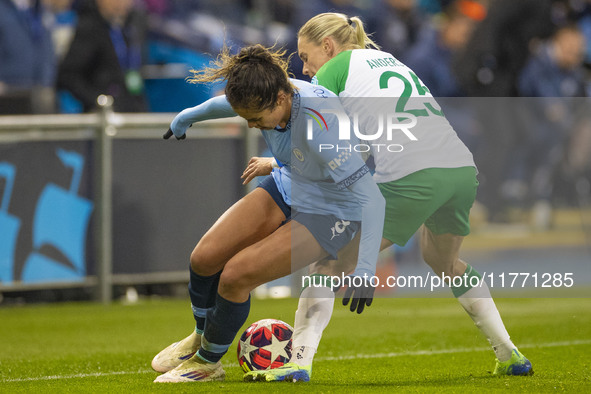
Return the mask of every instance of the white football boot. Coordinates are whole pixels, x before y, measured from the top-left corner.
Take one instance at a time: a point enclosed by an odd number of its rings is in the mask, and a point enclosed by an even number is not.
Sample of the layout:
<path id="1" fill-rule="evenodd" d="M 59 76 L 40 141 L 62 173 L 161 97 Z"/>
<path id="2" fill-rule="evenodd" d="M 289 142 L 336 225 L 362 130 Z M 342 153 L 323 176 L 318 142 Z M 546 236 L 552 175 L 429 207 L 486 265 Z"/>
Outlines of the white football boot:
<path id="1" fill-rule="evenodd" d="M 153 359 L 151 363 L 152 368 L 157 372 L 161 373 L 165 373 L 175 368 L 185 361 L 192 357 L 200 347 L 201 341 L 201 336 L 194 331 L 189 336 L 178 342 L 176 342 L 170 345 L 157 354 Z"/>
<path id="2" fill-rule="evenodd" d="M 198 356 L 194 356 L 168 372 L 157 377 L 153 382 L 160 383 L 198 382 L 221 381 L 225 380 L 225 372 L 222 367 L 221 362 L 213 363 L 209 363 L 200 359 Z"/>

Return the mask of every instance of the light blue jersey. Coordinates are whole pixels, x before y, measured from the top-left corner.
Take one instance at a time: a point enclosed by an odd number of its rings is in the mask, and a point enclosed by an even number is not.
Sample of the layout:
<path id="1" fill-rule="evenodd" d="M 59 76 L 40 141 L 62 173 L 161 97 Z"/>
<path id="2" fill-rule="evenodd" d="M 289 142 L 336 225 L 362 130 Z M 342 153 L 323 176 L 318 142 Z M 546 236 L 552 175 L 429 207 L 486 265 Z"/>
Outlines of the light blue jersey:
<path id="1" fill-rule="evenodd" d="M 298 80 L 293 80 L 294 85 L 298 88 L 293 97 L 291 116 L 286 132 L 292 134 L 287 146 L 282 146 L 275 150 L 271 149 L 277 160 L 288 165 L 273 173 L 274 178 L 283 185 L 278 189 L 287 191 L 290 185 L 284 185 L 287 177 L 291 182 L 291 193 L 283 195 L 295 211 L 316 214 L 331 214 L 346 220 L 363 220 L 360 202 L 347 187 L 369 171 L 359 154 L 347 151 L 321 150 L 321 146 L 334 145 L 338 144 L 338 134 L 339 126 L 337 117 L 332 114 L 325 114 L 327 110 L 344 112 L 338 99 L 333 93 L 321 87 Z M 263 134 L 268 143 L 272 144 L 269 134 L 277 134 L 276 132 L 264 130 Z"/>
<path id="2" fill-rule="evenodd" d="M 322 146 L 346 146 L 339 139 L 339 121 L 334 112 L 345 113 L 339 100 L 334 94 L 320 86 L 297 80 L 291 80 L 297 89 L 294 93 L 290 119 L 285 129 L 261 130 L 262 134 L 276 160 L 284 165 L 279 169 L 275 169 L 272 174 L 275 181 L 286 202 L 299 212 L 324 215 L 331 214 L 345 220 L 362 221 L 361 236 L 358 263 L 355 274 L 374 274 L 381 240 L 384 217 L 384 200 L 367 167 L 359 154 L 347 150 L 321 149 Z M 182 111 L 172 122 L 171 128 L 177 138 L 182 136 L 193 122 L 236 115 L 223 95 L 209 100 L 201 105 Z"/>

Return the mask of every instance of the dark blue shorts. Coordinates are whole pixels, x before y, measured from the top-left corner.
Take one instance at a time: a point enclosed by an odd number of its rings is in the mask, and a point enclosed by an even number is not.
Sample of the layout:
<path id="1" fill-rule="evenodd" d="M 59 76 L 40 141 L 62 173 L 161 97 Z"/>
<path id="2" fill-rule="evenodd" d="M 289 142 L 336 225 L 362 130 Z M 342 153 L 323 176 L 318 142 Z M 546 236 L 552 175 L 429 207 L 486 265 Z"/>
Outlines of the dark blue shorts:
<path id="1" fill-rule="evenodd" d="M 338 252 L 341 249 L 351 241 L 361 226 L 361 221 L 348 221 L 340 219 L 333 215 L 321 215 L 298 212 L 294 212 L 292 219 L 293 220 L 305 226 L 311 233 L 320 245 L 332 258 L 336 260 Z"/>
<path id="2" fill-rule="evenodd" d="M 288 221 L 291 217 L 291 206 L 286 203 L 283 198 L 282 194 L 280 193 L 272 176 L 268 175 L 262 180 L 257 187 L 261 188 L 268 192 L 274 201 L 284 214 L 286 218 L 284 223 Z"/>

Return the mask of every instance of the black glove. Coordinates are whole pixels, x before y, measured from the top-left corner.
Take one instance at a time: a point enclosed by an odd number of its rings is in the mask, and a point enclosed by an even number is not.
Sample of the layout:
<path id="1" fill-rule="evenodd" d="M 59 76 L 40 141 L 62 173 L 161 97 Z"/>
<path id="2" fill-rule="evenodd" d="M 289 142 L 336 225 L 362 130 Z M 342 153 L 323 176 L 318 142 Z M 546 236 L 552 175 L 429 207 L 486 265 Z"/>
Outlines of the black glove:
<path id="1" fill-rule="evenodd" d="M 369 307 L 372 303 L 375 288 L 371 286 L 370 279 L 360 276 L 350 275 L 351 281 L 350 285 L 346 290 L 342 302 L 345 307 L 351 299 L 350 311 L 352 312 L 357 311 L 358 314 L 362 313 L 365 306 Z"/>
<path id="2" fill-rule="evenodd" d="M 163 139 L 169 139 L 174 134 L 171 128 L 169 128 L 167 132 L 163 135 Z M 184 134 L 180 137 L 174 137 L 178 140 L 182 140 L 186 138 L 186 134 Z"/>

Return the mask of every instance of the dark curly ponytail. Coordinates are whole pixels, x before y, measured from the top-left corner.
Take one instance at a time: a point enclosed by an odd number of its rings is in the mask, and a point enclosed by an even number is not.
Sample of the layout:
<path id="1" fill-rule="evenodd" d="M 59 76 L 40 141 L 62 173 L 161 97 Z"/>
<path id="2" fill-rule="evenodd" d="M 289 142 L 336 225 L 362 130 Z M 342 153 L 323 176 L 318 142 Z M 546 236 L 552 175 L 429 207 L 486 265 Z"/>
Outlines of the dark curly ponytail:
<path id="1" fill-rule="evenodd" d="M 193 76 L 186 79 L 192 83 L 199 83 L 219 81 L 226 81 L 225 94 L 233 108 L 247 109 L 259 111 L 274 108 L 280 91 L 292 92 L 294 88 L 289 79 L 287 71 L 288 65 L 288 60 L 284 59 L 285 50 L 275 50 L 258 45 L 242 48 L 238 54 L 230 55 L 229 50 L 226 46 L 211 66 L 200 70 L 191 70 Z"/>

